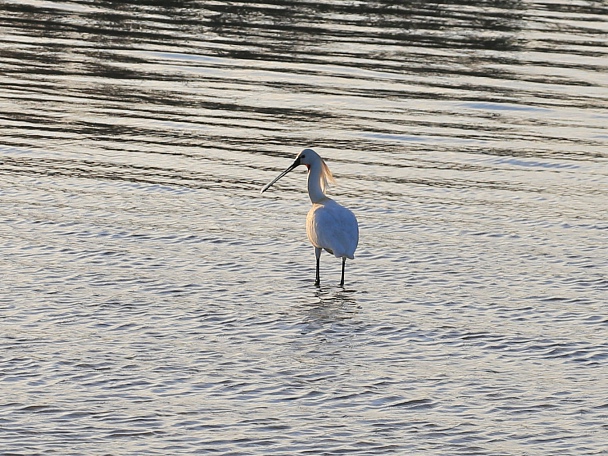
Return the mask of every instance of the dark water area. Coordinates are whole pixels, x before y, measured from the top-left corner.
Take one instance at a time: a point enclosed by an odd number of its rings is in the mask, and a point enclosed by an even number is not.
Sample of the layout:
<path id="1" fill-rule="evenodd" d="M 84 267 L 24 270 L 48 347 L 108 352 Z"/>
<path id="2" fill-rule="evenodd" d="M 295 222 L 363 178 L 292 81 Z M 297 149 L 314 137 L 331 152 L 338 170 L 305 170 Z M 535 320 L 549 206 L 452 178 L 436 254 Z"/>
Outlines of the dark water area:
<path id="1" fill-rule="evenodd" d="M 0 454 L 392 454 L 487 455 L 608 454 L 608 4 L 602 1 L 362 2 L 87 1 L 0 1 L 0 393 Z M 361 237 L 355 260 L 347 262 L 346 288 L 338 287 L 340 261 L 324 253 L 321 260 L 322 287 L 313 287 L 315 258 L 303 226 L 309 206 L 304 170 L 291 173 L 263 195 L 258 191 L 307 146 L 324 156 L 337 179 L 329 194 L 358 215 Z"/>

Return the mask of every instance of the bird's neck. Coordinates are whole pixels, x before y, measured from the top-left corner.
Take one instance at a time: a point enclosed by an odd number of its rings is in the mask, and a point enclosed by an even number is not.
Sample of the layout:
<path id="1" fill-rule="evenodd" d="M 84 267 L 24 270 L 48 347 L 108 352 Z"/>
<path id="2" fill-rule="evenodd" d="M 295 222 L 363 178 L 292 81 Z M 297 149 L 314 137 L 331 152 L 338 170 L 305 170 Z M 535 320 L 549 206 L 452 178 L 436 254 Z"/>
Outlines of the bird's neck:
<path id="1" fill-rule="evenodd" d="M 316 162 L 311 164 L 309 169 L 308 176 L 308 191 L 310 199 L 313 204 L 320 202 L 326 198 L 321 186 L 321 176 L 322 168 L 320 162 Z"/>

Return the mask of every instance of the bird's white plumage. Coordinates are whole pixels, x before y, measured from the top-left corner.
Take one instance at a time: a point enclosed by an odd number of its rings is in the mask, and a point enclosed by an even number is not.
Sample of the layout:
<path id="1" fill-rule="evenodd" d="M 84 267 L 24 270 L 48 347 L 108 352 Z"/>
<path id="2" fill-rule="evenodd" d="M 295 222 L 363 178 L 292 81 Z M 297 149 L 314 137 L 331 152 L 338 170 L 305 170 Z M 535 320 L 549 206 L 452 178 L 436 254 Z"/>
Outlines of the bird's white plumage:
<path id="1" fill-rule="evenodd" d="M 307 236 L 313 246 L 324 249 L 338 258 L 343 258 L 354 259 L 354 255 L 358 242 L 358 228 L 357 221 L 353 213 L 348 209 L 340 205 L 330 198 L 328 198 L 318 203 L 314 203 L 307 215 L 306 224 Z"/>
<path id="2" fill-rule="evenodd" d="M 263 193 L 282 177 L 300 165 L 305 165 L 308 169 L 308 194 L 313 205 L 307 215 L 306 224 L 307 236 L 315 248 L 315 253 L 317 260 L 315 285 L 319 286 L 319 259 L 322 249 L 342 259 L 342 275 L 340 285 L 343 286 L 344 280 L 344 267 L 346 259 L 354 259 L 354 253 L 357 247 L 359 235 L 358 230 L 358 225 L 355 215 L 349 210 L 325 195 L 325 191 L 329 182 L 333 182 L 333 176 L 323 159 L 313 149 L 305 149 L 297 157 L 294 163 L 272 181 L 262 188 L 261 192 Z"/>

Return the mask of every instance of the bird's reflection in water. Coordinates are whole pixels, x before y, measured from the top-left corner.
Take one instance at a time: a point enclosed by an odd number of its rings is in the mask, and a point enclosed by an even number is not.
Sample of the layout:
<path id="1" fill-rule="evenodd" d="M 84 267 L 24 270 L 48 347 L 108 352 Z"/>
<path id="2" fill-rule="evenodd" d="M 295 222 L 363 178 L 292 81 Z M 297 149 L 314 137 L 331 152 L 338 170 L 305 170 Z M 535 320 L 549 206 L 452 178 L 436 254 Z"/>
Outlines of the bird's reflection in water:
<path id="1" fill-rule="evenodd" d="M 315 290 L 314 295 L 316 302 L 299 306 L 298 310 L 302 312 L 303 328 L 303 333 L 308 333 L 316 331 L 321 331 L 334 334 L 339 332 L 348 331 L 347 326 L 349 321 L 355 319 L 361 308 L 356 299 L 356 291 L 341 289 L 321 287 Z"/>
<path id="2" fill-rule="evenodd" d="M 336 369 L 343 364 L 345 358 L 349 358 L 357 336 L 364 331 L 364 325 L 358 316 L 361 310 L 354 290 L 344 290 L 340 288 L 330 288 L 320 287 L 310 297 L 312 302 L 300 305 L 292 309 L 297 313 L 299 332 L 300 333 L 291 346 L 294 360 L 309 366 L 314 365 L 324 366 L 324 370 L 333 365 Z"/>

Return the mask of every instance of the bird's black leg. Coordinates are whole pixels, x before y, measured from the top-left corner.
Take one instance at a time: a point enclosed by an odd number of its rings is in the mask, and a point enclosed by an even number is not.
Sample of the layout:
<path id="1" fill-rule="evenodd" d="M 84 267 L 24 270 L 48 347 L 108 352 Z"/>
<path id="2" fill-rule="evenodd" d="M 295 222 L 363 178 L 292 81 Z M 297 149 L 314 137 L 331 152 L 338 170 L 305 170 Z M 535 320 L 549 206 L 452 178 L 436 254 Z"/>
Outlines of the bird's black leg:
<path id="1" fill-rule="evenodd" d="M 341 276 L 340 287 L 343 287 L 344 285 L 344 281 L 345 265 L 346 259 L 344 256 L 342 259 L 342 269 Z"/>
<path id="2" fill-rule="evenodd" d="M 316 266 L 316 277 L 314 285 L 318 287 L 320 286 L 320 257 L 322 250 L 323 249 L 317 248 L 315 246 Z"/>

